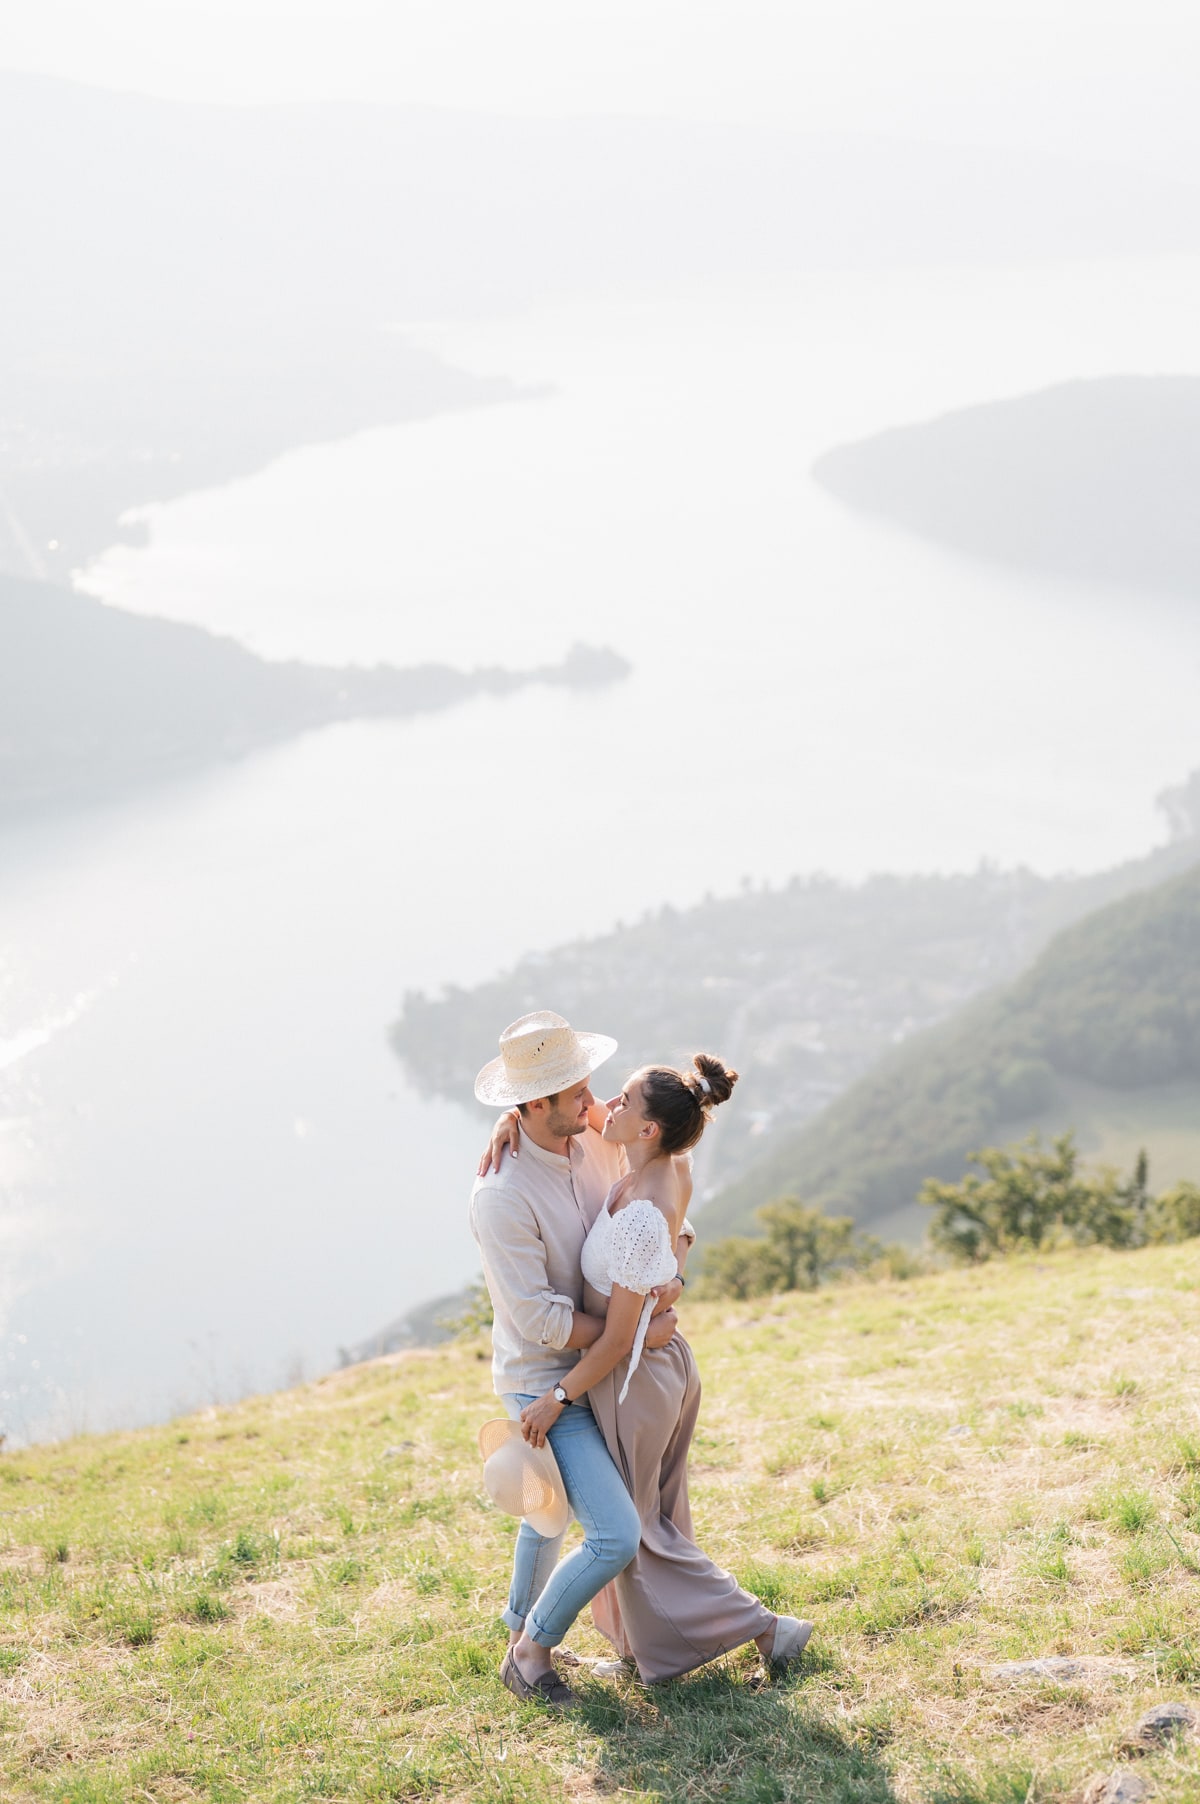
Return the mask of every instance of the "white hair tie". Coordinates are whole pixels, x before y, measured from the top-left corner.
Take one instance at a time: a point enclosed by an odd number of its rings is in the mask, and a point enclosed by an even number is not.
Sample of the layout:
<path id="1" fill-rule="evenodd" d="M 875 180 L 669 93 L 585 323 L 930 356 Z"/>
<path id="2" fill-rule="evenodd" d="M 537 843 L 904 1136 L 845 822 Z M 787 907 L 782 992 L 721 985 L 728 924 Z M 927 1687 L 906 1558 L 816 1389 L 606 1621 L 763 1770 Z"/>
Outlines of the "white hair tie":
<path id="1" fill-rule="evenodd" d="M 704 1076 L 697 1073 L 696 1076 L 698 1084 L 702 1088 L 705 1095 L 711 1095 L 711 1084 Z"/>

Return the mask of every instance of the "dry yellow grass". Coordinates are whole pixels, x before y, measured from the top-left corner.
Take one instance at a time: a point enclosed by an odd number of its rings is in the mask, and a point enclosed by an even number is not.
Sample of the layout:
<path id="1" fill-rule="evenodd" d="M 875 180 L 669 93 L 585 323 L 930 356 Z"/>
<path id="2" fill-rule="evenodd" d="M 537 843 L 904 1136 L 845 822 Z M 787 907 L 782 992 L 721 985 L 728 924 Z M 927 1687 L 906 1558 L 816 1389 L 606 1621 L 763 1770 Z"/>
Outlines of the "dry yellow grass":
<path id="1" fill-rule="evenodd" d="M 772 1602 L 817 1618 L 811 1657 L 787 1681 L 764 1685 L 751 1651 L 659 1691 L 588 1681 L 581 1718 L 558 1723 L 516 1703 L 494 1679 L 504 1636 L 497 1623 L 514 1528 L 481 1492 L 473 1430 L 494 1408 L 483 1345 L 466 1344 L 358 1368 L 311 1386 L 136 1434 L 84 1439 L 0 1459 L 0 1678 L 5 1736 L 0 1772 L 5 1797 L 92 1803 L 120 1799 L 631 1799 L 1015 1804 L 1076 1799 L 1090 1774 L 1116 1765 L 1137 1716 L 1156 1700 L 1200 1701 L 1200 1347 L 1200 1246 L 1122 1253 L 1090 1252 L 743 1304 L 689 1305 L 686 1319 L 706 1384 L 692 1473 L 696 1523 L 708 1549 Z M 1200 1753 L 1187 1739 L 1136 1761 L 1163 1798 L 1200 1801 Z M 1008 1675 L 1004 1661 L 1071 1657 L 1069 1674 Z M 572 1644 L 601 1652 L 596 1632 L 581 1624 Z"/>

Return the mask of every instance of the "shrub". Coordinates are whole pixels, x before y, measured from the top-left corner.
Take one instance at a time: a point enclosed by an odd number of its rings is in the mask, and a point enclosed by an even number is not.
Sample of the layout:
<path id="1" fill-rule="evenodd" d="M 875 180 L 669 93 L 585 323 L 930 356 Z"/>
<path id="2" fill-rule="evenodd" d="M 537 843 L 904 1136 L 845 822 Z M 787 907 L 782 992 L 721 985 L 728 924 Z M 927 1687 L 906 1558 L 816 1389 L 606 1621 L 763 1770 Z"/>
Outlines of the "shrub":
<path id="1" fill-rule="evenodd" d="M 969 1155 L 969 1162 L 981 1168 L 983 1176 L 968 1172 L 957 1184 L 928 1179 L 919 1192 L 918 1201 L 935 1211 L 928 1235 L 935 1248 L 962 1262 L 976 1262 L 1024 1247 L 1038 1248 L 1057 1239 L 1064 1221 L 1078 1214 L 1077 1154 L 1071 1134 L 1059 1138 L 1046 1150 L 1035 1135 L 1013 1150 L 986 1148 Z"/>
<path id="2" fill-rule="evenodd" d="M 778 1288 L 779 1268 L 766 1240 L 736 1236 L 716 1241 L 705 1252 L 703 1273 L 700 1288 L 704 1294 L 730 1297 L 741 1300 L 753 1296 L 769 1294 Z"/>
<path id="3" fill-rule="evenodd" d="M 785 1197 L 755 1211 L 764 1229 L 763 1238 L 731 1237 L 714 1243 L 705 1253 L 703 1293 L 740 1299 L 779 1292 L 814 1289 L 834 1276 L 876 1268 L 889 1252 L 875 1237 L 860 1233 L 850 1217 L 831 1217 L 793 1197 Z"/>
<path id="4" fill-rule="evenodd" d="M 1147 1219 L 1147 1238 L 1150 1244 L 1172 1244 L 1188 1239 L 1200 1236 L 1200 1186 L 1187 1182 L 1183 1182 L 1153 1201 Z"/>

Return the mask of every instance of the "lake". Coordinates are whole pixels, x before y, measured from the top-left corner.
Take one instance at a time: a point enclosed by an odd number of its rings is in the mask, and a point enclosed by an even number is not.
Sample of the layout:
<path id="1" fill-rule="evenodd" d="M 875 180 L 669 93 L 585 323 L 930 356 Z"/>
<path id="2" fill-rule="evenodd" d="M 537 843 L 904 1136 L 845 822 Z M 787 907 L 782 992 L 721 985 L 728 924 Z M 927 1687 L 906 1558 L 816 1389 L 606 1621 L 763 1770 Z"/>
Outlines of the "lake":
<path id="1" fill-rule="evenodd" d="M 805 871 L 968 870 L 984 858 L 1051 871 L 1096 868 L 1144 851 L 1162 835 L 1153 796 L 1199 764 L 1200 619 L 1183 604 L 990 569 L 843 510 L 809 480 L 811 461 L 833 442 L 1076 376 L 1199 369 L 1200 263 L 1134 265 L 811 276 L 771 290 L 625 297 L 490 323 L 405 328 L 454 363 L 521 382 L 526 398 L 294 451 L 253 477 L 146 511 L 148 546 L 111 549 L 77 579 L 112 604 L 208 625 L 268 655 L 346 662 L 552 663 L 577 639 L 614 646 L 635 668 L 625 683 L 587 695 L 538 688 L 417 720 L 342 725 L 108 806 L 0 832 L 0 1163 L 4 1424 L 15 1439 L 136 1421 L 316 1372 L 406 1307 L 475 1274 L 464 1203 L 486 1112 L 418 1100 L 385 1044 L 405 989 L 478 982 L 522 954 L 672 903 Z"/>

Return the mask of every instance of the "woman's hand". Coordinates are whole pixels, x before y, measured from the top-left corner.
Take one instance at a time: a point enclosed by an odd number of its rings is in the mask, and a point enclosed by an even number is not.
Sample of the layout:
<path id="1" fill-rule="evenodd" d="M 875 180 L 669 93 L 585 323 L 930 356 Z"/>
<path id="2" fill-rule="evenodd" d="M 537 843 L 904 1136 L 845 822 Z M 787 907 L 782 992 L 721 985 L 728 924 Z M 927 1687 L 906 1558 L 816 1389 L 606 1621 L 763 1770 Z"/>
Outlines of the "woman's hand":
<path id="1" fill-rule="evenodd" d="M 554 1426 L 565 1407 L 555 1399 L 552 1392 L 547 1392 L 521 1411 L 522 1433 L 527 1442 L 536 1447 L 545 1445 L 548 1431 Z"/>
<path id="2" fill-rule="evenodd" d="M 499 1171 L 503 1149 L 507 1146 L 513 1159 L 518 1156 L 519 1138 L 519 1112 L 513 1108 L 499 1117 L 493 1129 L 488 1148 L 482 1156 L 477 1167 L 477 1176 L 481 1177 L 487 1174 L 489 1167 L 493 1171 Z"/>

